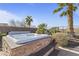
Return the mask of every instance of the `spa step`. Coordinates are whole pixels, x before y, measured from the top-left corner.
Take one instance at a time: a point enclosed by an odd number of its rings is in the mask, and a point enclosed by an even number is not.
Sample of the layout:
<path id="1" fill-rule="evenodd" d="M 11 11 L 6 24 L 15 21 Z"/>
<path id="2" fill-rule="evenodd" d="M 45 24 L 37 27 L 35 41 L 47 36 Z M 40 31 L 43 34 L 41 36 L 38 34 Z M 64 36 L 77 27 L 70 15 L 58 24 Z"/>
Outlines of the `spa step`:
<path id="1" fill-rule="evenodd" d="M 46 54 L 53 46 L 53 45 L 52 41 L 51 43 L 39 51 L 35 53 L 30 55 L 31 56 L 42 56 Z"/>

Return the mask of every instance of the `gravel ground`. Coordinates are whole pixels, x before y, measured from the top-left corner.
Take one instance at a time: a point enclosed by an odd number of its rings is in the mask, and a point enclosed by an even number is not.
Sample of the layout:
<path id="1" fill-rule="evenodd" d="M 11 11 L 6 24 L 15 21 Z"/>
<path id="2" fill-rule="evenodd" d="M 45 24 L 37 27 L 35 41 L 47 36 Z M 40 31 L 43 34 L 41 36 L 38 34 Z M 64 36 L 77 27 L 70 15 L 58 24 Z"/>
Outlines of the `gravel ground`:
<path id="1" fill-rule="evenodd" d="M 49 56 L 79 56 L 79 54 L 77 54 L 67 51 L 60 49 L 59 50 L 55 50 L 50 53 Z"/>
<path id="2" fill-rule="evenodd" d="M 0 56 L 4 56 L 4 52 L 2 51 L 0 51 Z"/>

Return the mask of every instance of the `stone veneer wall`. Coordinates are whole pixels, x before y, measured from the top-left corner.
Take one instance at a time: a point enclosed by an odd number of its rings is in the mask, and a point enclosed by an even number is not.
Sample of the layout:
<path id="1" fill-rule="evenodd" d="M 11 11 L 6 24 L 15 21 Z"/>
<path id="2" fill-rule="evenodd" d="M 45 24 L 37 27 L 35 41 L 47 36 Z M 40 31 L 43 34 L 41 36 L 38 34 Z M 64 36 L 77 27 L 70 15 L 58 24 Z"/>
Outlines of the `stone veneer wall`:
<path id="1" fill-rule="evenodd" d="M 10 54 L 10 50 L 11 52 L 10 48 L 11 49 L 7 42 L 3 39 L 2 40 L 2 51 L 5 53 L 3 55 L 7 56 L 5 55 L 9 56 Z"/>
<path id="2" fill-rule="evenodd" d="M 22 46 L 11 49 L 7 43 L 7 42 L 4 41 L 6 40 L 3 40 L 3 50 L 5 54 L 5 55 L 16 56 L 20 56 L 31 55 L 29 54 L 34 53 L 38 51 L 46 46 L 51 42 L 51 38 L 44 38 L 46 39 L 42 39 L 34 41 L 29 44 L 26 44 Z"/>

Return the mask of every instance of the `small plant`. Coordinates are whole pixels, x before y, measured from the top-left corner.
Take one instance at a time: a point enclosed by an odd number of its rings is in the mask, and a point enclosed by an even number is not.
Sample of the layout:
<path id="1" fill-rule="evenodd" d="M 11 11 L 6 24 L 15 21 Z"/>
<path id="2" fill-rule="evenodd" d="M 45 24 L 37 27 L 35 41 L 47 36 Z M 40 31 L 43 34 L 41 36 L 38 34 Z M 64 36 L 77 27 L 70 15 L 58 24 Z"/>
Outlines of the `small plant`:
<path id="1" fill-rule="evenodd" d="M 2 39 L 2 36 L 6 36 L 7 34 L 8 33 L 0 32 L 0 39 Z"/>
<path id="2" fill-rule="evenodd" d="M 53 27 L 48 30 L 50 34 L 51 35 L 55 33 L 59 32 L 59 27 Z"/>

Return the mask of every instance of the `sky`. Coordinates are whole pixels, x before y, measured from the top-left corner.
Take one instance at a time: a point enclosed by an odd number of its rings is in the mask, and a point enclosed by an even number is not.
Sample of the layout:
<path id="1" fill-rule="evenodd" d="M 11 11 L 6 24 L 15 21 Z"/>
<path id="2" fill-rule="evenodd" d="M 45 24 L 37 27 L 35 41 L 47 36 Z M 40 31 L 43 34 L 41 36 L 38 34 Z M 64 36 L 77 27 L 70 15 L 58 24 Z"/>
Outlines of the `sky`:
<path id="1" fill-rule="evenodd" d="M 0 3 L 0 23 L 8 23 L 12 20 L 19 21 L 24 21 L 25 17 L 30 16 L 32 16 L 33 20 L 32 25 L 38 26 L 38 25 L 42 23 L 45 23 L 49 26 L 47 27 L 61 26 L 67 26 L 67 17 L 66 16 L 62 17 L 58 16 L 61 14 L 61 11 L 56 14 L 53 14 L 53 10 L 57 8 L 59 6 L 55 3 L 38 3 L 40 4 L 36 3 L 15 3 L 17 4 L 13 3 Z M 74 14 L 74 25 L 77 25 L 78 27 L 79 23 L 79 9 L 77 9 L 77 10 Z"/>

